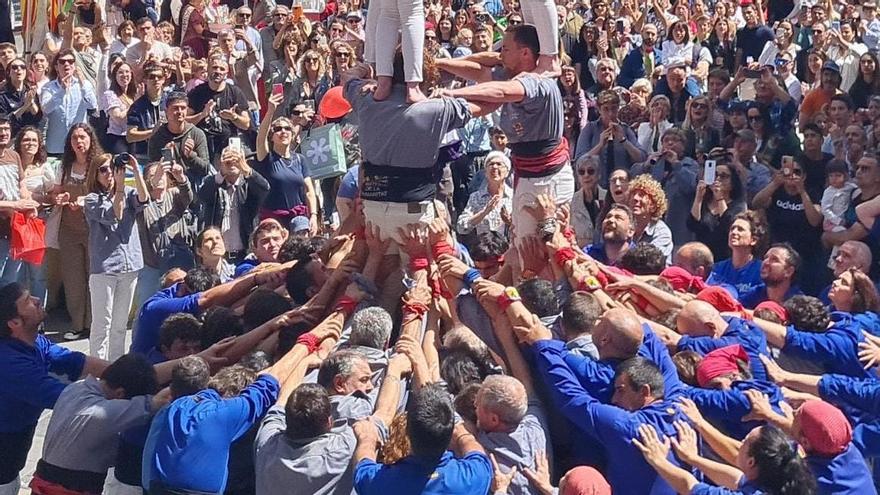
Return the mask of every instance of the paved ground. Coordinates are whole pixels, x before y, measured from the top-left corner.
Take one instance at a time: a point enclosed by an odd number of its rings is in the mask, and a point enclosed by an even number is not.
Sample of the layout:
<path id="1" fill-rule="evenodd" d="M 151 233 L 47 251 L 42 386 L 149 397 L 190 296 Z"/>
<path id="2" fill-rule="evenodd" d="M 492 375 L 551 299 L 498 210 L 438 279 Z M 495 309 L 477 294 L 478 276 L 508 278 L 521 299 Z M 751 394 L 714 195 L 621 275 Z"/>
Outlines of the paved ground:
<path id="1" fill-rule="evenodd" d="M 37 427 L 32 447 L 28 457 L 27 463 L 21 475 L 22 488 L 18 494 L 22 495 L 30 495 L 31 491 L 27 487 L 38 461 L 42 454 L 43 442 L 51 413 L 48 409 L 42 414 Z M 52 311 L 47 321 L 45 331 L 46 336 L 65 347 L 73 350 L 88 353 L 88 339 L 69 342 L 64 341 L 62 335 L 70 329 L 66 311 Z M 127 335 L 126 350 L 130 342 L 131 333 L 130 330 Z"/>

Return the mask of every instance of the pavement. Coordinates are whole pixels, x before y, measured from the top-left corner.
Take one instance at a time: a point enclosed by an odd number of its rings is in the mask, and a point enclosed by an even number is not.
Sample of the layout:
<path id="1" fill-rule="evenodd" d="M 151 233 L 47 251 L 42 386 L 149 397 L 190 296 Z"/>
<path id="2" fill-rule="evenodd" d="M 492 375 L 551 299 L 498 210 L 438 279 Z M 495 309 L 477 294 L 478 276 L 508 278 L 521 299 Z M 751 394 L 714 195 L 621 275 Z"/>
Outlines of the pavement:
<path id="1" fill-rule="evenodd" d="M 64 340 L 63 334 L 70 330 L 69 319 L 65 310 L 52 310 L 47 319 L 44 330 L 47 337 L 54 342 L 66 348 L 88 354 L 88 338 L 68 342 Z M 44 440 L 47 427 L 52 414 L 52 410 L 45 410 L 39 420 L 30 452 L 25 467 L 21 473 L 21 489 L 18 495 L 30 495 L 31 491 L 28 487 L 38 461 L 42 454 Z M 131 332 L 129 328 L 126 338 L 126 349 L 128 349 L 131 339 Z"/>

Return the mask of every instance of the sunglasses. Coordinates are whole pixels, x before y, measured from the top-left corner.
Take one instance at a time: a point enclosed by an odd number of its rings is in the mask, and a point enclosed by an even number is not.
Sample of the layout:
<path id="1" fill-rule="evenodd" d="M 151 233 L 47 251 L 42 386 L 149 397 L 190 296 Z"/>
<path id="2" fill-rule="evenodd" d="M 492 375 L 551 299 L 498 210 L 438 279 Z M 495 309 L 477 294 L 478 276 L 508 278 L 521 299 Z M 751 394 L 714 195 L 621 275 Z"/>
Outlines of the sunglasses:
<path id="1" fill-rule="evenodd" d="M 292 115 L 296 116 L 303 115 L 306 113 L 305 110 L 292 110 Z"/>
<path id="2" fill-rule="evenodd" d="M 277 125 L 272 128 L 273 132 L 277 133 L 284 132 L 292 132 L 292 128 L 290 126 L 282 125 Z M 298 112 L 294 112 L 295 115 Z"/>
<path id="3" fill-rule="evenodd" d="M 149 74 L 145 77 L 148 79 L 151 80 L 159 80 L 164 79 L 164 74 L 158 74 L 154 73 L 153 74 Z"/>
<path id="4" fill-rule="evenodd" d="M 761 121 L 761 119 L 760 115 L 748 115 L 747 118 L 751 121 Z"/>
<path id="5" fill-rule="evenodd" d="M 708 105 L 705 103 L 694 103 L 690 106 L 695 109 L 701 108 L 704 109 L 708 108 Z"/>
<path id="6" fill-rule="evenodd" d="M 594 168 L 580 168 L 582 169 L 578 169 L 578 174 L 582 176 L 585 175 L 592 176 L 596 173 L 596 169 Z"/>
<path id="7" fill-rule="evenodd" d="M 98 172 L 101 174 L 105 174 L 110 172 L 113 170 L 112 169 L 109 165 L 105 165 L 98 168 Z"/>
<path id="8" fill-rule="evenodd" d="M 13 64 L 9 66 L 11 70 L 26 70 L 26 65 L 22 64 Z"/>
<path id="9" fill-rule="evenodd" d="M 248 18 L 252 17 L 252 14 L 246 13 L 239 13 L 237 14 L 239 17 L 243 17 Z"/>
<path id="10" fill-rule="evenodd" d="M 334 55 L 337 57 L 341 57 L 346 58 L 350 56 L 352 54 L 349 52 L 338 52 Z"/>
<path id="11" fill-rule="evenodd" d="M 361 21 L 358 19 L 349 19 L 348 18 L 347 23 L 352 24 L 357 24 Z"/>
<path id="12" fill-rule="evenodd" d="M 319 58 L 317 57 L 306 57 L 305 60 L 307 62 L 315 62 L 319 60 Z"/>
<path id="13" fill-rule="evenodd" d="M 64 65 L 71 65 L 75 64 L 75 59 L 69 58 L 58 59 L 57 63 Z"/>
<path id="14" fill-rule="evenodd" d="M 272 16 L 275 18 L 284 18 L 288 17 L 288 14 L 281 13 L 277 13 Z"/>

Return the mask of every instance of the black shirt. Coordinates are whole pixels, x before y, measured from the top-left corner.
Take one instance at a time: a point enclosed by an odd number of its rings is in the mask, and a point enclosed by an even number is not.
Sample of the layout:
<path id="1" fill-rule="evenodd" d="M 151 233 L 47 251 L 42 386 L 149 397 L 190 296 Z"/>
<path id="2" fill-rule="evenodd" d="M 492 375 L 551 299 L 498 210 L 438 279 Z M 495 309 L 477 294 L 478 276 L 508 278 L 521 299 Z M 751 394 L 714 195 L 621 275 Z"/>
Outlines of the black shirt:
<path id="1" fill-rule="evenodd" d="M 220 110 L 232 109 L 239 114 L 248 110 L 247 99 L 239 88 L 227 82 L 221 91 L 215 91 L 211 89 L 208 83 L 202 84 L 193 89 L 189 94 L 189 106 L 196 113 L 202 112 L 207 102 L 211 100 L 217 101 L 213 112 L 204 119 L 198 125 L 210 138 L 225 139 L 239 135 L 239 129 L 231 121 L 219 118 Z"/>
<path id="2" fill-rule="evenodd" d="M 771 203 L 767 208 L 767 217 L 770 228 L 771 242 L 789 242 L 803 258 L 808 259 L 821 252 L 822 248 L 820 240 L 821 234 L 821 225 L 814 227 L 808 221 L 804 209 L 804 205 L 800 195 L 790 195 L 785 191 L 784 187 L 780 187 L 772 196 Z"/>

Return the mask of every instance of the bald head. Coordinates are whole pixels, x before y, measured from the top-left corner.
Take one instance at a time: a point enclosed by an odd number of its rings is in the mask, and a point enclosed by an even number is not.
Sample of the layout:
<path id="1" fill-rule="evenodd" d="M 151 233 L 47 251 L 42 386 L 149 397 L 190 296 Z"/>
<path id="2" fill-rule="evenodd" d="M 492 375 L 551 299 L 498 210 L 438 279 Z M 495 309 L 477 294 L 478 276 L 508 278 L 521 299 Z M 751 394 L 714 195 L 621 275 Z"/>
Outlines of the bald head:
<path id="1" fill-rule="evenodd" d="M 593 340 L 598 350 L 600 359 L 628 359 L 636 356 L 644 336 L 641 323 L 632 311 L 620 308 L 616 308 L 608 311 L 601 317 L 593 331 Z"/>
<path id="2" fill-rule="evenodd" d="M 697 300 L 687 302 L 680 312 L 676 320 L 676 324 L 678 332 L 684 335 L 695 336 L 719 336 L 726 328 L 727 324 L 715 307 L 705 301 Z"/>
<path id="3" fill-rule="evenodd" d="M 860 241 L 851 240 L 845 242 L 840 246 L 834 259 L 835 263 L 834 272 L 835 277 L 852 268 L 865 273 L 869 273 L 872 262 L 872 254 L 868 245 Z"/>
<path id="4" fill-rule="evenodd" d="M 700 242 L 688 242 L 680 247 L 674 256 L 674 265 L 682 268 L 692 275 L 705 279 L 711 271 L 714 264 L 714 258 L 710 249 L 704 244 Z"/>

